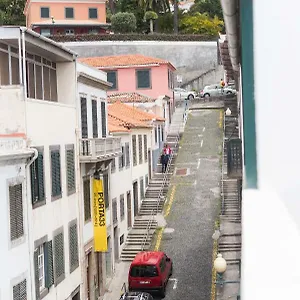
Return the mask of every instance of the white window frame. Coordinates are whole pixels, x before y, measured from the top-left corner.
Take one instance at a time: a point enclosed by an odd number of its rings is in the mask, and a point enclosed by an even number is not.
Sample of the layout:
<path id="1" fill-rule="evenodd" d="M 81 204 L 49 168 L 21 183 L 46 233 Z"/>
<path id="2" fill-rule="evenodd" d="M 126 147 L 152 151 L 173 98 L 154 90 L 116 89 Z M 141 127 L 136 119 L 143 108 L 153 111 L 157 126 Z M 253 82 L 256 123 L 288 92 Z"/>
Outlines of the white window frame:
<path id="1" fill-rule="evenodd" d="M 45 275 L 45 242 L 37 247 L 38 255 L 38 264 L 39 282 L 39 287 L 40 293 L 46 288 Z M 41 276 L 41 269 L 43 269 L 42 274 Z M 41 283 L 42 280 L 42 285 Z"/>

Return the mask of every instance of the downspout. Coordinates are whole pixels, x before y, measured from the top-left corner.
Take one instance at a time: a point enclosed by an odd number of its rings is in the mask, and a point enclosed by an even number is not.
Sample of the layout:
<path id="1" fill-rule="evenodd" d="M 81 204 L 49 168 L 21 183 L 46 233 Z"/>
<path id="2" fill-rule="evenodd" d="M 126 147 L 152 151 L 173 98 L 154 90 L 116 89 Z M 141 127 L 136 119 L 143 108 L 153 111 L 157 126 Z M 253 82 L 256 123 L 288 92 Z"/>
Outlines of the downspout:
<path id="1" fill-rule="evenodd" d="M 239 52 L 238 29 L 238 9 L 237 0 L 221 0 L 221 4 L 222 6 L 224 19 L 226 30 L 226 35 L 228 43 L 228 48 L 231 61 L 233 70 L 236 72 L 239 72 Z"/>
<path id="2" fill-rule="evenodd" d="M 27 233 L 28 241 L 27 246 L 28 244 L 29 262 L 29 273 L 31 280 L 30 285 L 31 299 L 34 299 L 35 292 L 34 294 L 33 289 L 34 276 L 35 276 L 32 271 L 31 262 L 32 255 L 31 248 L 31 244 L 29 224 L 29 211 L 31 207 L 30 206 L 31 201 L 27 201 L 27 210 L 26 208 L 27 214 Z M 28 182 L 29 181 L 26 179 L 30 177 L 26 175 L 29 173 L 28 171 L 33 162 L 37 159 L 38 155 L 38 153 L 37 149 L 33 148 L 30 148 L 34 151 L 34 155 L 26 165 L 25 163 L 25 186 L 26 190 L 25 192 L 27 200 L 30 199 L 30 195 L 28 191 Z"/>

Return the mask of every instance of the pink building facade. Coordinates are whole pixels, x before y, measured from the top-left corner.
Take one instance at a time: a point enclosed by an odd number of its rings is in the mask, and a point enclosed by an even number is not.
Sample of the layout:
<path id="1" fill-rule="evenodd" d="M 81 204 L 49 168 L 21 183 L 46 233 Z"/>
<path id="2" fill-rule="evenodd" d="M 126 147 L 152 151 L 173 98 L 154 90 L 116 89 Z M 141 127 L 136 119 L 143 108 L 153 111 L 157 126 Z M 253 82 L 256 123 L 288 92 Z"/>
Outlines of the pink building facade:
<path id="1" fill-rule="evenodd" d="M 24 11 L 26 18 L 26 26 L 31 29 L 45 36 L 58 35 L 56 34 L 68 35 L 94 33 L 106 33 L 107 26 L 106 21 L 106 9 L 105 0 L 84 0 L 80 1 L 72 0 L 27 0 Z"/>

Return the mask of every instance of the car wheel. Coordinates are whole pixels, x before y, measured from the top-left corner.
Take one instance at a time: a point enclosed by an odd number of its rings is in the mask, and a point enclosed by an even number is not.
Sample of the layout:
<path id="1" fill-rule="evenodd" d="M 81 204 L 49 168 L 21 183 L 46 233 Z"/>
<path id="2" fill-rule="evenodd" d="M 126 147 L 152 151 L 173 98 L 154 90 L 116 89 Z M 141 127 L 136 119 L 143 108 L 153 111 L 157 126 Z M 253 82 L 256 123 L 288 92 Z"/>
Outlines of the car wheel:
<path id="1" fill-rule="evenodd" d="M 193 100 L 194 99 L 194 95 L 190 94 L 191 95 L 188 95 L 187 99 L 189 100 Z"/>
<path id="2" fill-rule="evenodd" d="M 211 96 L 209 95 L 211 94 L 208 93 L 204 94 L 203 98 L 204 97 L 206 99 L 207 99 Z"/>
<path id="3" fill-rule="evenodd" d="M 226 95 L 227 94 L 228 95 L 233 93 L 231 91 L 227 91 Z"/>
<path id="4" fill-rule="evenodd" d="M 165 285 L 161 288 L 160 293 L 160 295 L 163 299 L 165 297 L 166 293 L 166 286 Z"/>

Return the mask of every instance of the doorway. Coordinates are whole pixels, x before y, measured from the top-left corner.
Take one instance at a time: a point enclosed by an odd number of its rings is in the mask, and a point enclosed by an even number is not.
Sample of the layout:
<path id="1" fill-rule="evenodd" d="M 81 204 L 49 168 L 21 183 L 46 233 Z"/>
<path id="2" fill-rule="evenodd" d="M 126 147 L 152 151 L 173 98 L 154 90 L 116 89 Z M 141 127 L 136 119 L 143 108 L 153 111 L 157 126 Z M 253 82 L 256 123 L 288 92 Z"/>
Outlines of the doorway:
<path id="1" fill-rule="evenodd" d="M 119 260 L 119 242 L 118 227 L 116 227 L 118 226 L 114 227 L 114 254 L 115 262 Z"/>
<path id="2" fill-rule="evenodd" d="M 131 228 L 132 226 L 132 214 L 131 199 L 131 191 L 128 191 L 127 194 L 127 224 L 128 228 Z"/>
<path id="3" fill-rule="evenodd" d="M 102 294 L 103 286 L 102 263 L 102 253 L 100 252 L 95 252 L 97 264 L 97 285 L 98 285 L 97 289 L 98 291 L 96 296 L 98 297 Z"/>
<path id="4" fill-rule="evenodd" d="M 72 300 L 80 300 L 80 292 L 78 291 L 72 298 Z"/>
<path id="5" fill-rule="evenodd" d="M 134 216 L 137 216 L 138 212 L 138 184 L 136 180 L 133 184 L 133 190 L 134 206 Z"/>
<path id="6" fill-rule="evenodd" d="M 87 299 L 90 300 L 92 299 L 93 284 L 92 271 L 92 254 L 90 251 L 87 255 L 87 266 L 86 270 L 87 288 Z"/>

